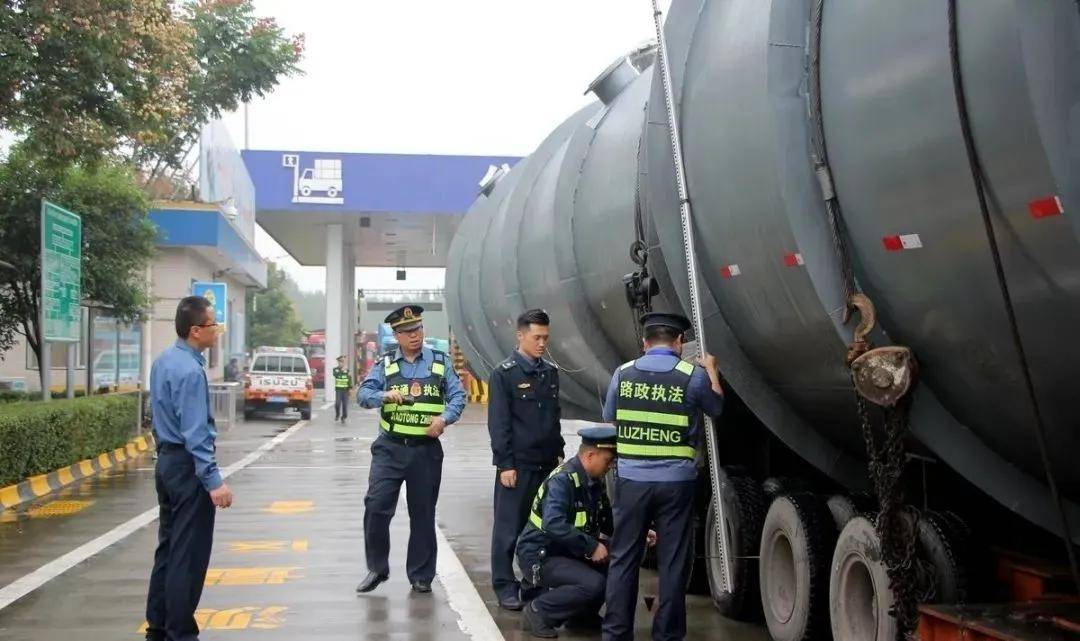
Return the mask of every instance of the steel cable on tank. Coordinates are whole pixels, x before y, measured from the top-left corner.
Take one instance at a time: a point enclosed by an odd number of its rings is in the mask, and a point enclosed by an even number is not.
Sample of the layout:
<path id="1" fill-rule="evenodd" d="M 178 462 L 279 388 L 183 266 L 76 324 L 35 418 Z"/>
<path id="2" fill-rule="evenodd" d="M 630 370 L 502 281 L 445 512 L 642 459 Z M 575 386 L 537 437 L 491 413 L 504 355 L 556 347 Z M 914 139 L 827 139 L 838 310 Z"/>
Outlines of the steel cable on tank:
<path id="1" fill-rule="evenodd" d="M 1030 402 L 1034 421 L 1032 426 L 1050 493 L 1057 509 L 1073 581 L 1080 591 L 1080 574 L 1066 510 L 1054 475 L 1046 441 L 1044 420 L 1036 392 L 1030 367 L 1024 347 L 989 207 L 988 182 L 978 152 L 971 123 L 959 54 L 957 7 L 957 0 L 948 0 L 948 41 L 954 91 L 967 157 L 979 204 L 980 212 L 1008 322 L 1013 344 L 1021 367 L 1025 390 Z"/>

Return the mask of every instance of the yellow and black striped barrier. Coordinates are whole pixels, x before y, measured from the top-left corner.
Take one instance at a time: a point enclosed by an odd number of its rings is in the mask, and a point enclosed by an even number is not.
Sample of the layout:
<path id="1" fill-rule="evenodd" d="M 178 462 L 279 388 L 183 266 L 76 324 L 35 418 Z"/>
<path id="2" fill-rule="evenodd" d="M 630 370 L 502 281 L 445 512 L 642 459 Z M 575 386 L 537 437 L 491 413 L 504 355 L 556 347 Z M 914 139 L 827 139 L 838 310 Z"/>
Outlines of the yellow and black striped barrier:
<path id="1" fill-rule="evenodd" d="M 125 446 L 73 464 L 48 473 L 28 478 L 20 483 L 0 488 L 0 511 L 6 510 L 49 494 L 77 481 L 100 473 L 133 458 L 154 447 L 153 435 L 148 433 L 129 442 Z"/>
<path id="2" fill-rule="evenodd" d="M 488 383 L 484 381 L 479 381 L 471 376 L 470 378 L 468 400 L 471 403 L 477 403 L 486 404 L 488 401 Z"/>

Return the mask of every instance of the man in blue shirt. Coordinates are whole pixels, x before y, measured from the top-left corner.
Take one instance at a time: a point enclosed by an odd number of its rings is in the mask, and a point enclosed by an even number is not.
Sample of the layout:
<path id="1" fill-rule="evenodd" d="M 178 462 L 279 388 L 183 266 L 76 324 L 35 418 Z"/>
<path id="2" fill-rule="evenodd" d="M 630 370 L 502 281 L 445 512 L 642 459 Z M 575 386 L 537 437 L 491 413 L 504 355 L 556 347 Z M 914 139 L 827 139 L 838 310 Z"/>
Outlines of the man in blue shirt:
<path id="1" fill-rule="evenodd" d="M 373 367 L 358 390 L 358 403 L 365 408 L 380 408 L 380 434 L 371 447 L 372 458 L 364 517 L 365 548 L 368 573 L 357 587 L 359 593 L 370 592 L 389 577 L 390 522 L 395 513 L 401 484 L 405 482 L 410 520 L 410 534 L 407 551 L 407 575 L 415 593 L 430 593 L 436 567 L 435 511 L 441 480 L 443 452 L 439 438 L 447 427 L 458 420 L 465 406 L 465 392 L 448 356 L 442 352 L 425 347 L 421 306 L 407 305 L 392 311 L 385 319 L 393 331 L 399 347 Z"/>
<path id="2" fill-rule="evenodd" d="M 155 477 L 159 506 L 159 539 L 149 586 L 146 617 L 148 624 L 146 639 L 153 641 L 197 641 L 199 632 L 194 616 L 202 591 L 211 551 L 216 507 L 228 508 L 233 502 L 232 492 L 223 482 L 215 457 L 216 428 L 210 409 L 209 393 L 202 352 L 216 343 L 218 335 L 214 309 L 204 297 L 187 297 L 178 304 L 175 323 L 178 340 L 154 361 L 150 378 L 152 422 L 158 450 Z"/>
<path id="3" fill-rule="evenodd" d="M 614 533 L 611 545 L 603 636 L 604 641 L 632 641 L 639 569 L 644 551 L 643 541 L 653 522 L 657 533 L 660 583 L 658 608 L 654 618 L 653 641 L 679 641 L 686 635 L 685 587 L 692 560 L 692 523 L 696 469 L 695 461 L 703 413 L 719 417 L 724 399 L 715 358 L 704 353 L 698 367 L 681 359 L 684 333 L 691 327 L 687 318 L 679 314 L 650 313 L 643 316 L 645 354 L 616 370 L 606 395 L 603 418 L 616 424 L 618 465 L 613 507 Z"/>

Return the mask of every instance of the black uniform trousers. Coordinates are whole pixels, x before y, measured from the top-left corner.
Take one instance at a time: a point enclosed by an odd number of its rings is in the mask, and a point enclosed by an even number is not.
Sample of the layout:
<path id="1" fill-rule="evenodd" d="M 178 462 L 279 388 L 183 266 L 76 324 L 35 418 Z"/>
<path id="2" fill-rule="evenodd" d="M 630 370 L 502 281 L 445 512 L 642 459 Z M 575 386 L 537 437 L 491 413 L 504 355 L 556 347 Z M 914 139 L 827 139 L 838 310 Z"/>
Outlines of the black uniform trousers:
<path id="1" fill-rule="evenodd" d="M 389 575 L 390 523 L 395 513 L 401 486 L 405 482 L 410 528 L 406 568 L 409 581 L 433 581 L 436 571 L 437 545 L 435 519 L 435 512 L 441 481 L 443 450 L 439 440 L 426 438 L 407 439 L 389 435 L 383 432 L 371 446 L 372 459 L 369 476 L 369 485 L 365 500 L 364 526 L 367 569 L 381 575 Z"/>
<path id="2" fill-rule="evenodd" d="M 603 641 L 629 641 L 633 639 L 635 611 L 638 593 L 639 571 L 645 548 L 645 538 L 651 524 L 655 524 L 658 540 L 659 605 L 653 621 L 652 640 L 657 641 L 681 641 L 686 635 L 685 589 L 692 562 L 693 509 L 695 482 L 640 482 L 618 478 L 612 507 L 614 531 L 610 549 L 610 562 L 606 592 L 606 612 L 603 627 Z"/>
<path id="3" fill-rule="evenodd" d="M 558 556 L 545 558 L 541 566 L 539 577 L 540 586 L 547 589 L 532 601 L 534 609 L 540 614 L 545 622 L 555 627 L 579 617 L 598 614 L 605 601 L 606 574 L 604 566 L 596 565 L 581 560 Z"/>
<path id="4" fill-rule="evenodd" d="M 199 631 L 194 617 L 203 589 L 211 552 L 215 517 L 215 509 L 208 493 L 196 476 L 194 458 L 183 446 L 165 443 L 159 447 L 155 478 L 159 507 L 158 545 L 155 552 L 146 609 L 148 631 L 170 641 L 193 641 L 198 639 Z"/>
<path id="5" fill-rule="evenodd" d="M 335 420 L 347 418 L 349 399 L 349 388 L 335 388 Z"/>
<path id="6" fill-rule="evenodd" d="M 517 540 L 527 521 L 533 501 L 540 486 L 551 472 L 553 467 L 538 469 L 517 469 L 517 486 L 509 489 L 501 484 L 497 470 L 494 491 L 494 514 L 491 545 L 492 581 L 496 595 L 501 599 L 518 595 L 520 585 L 513 568 Z M 527 572 L 529 568 L 522 568 L 522 572 Z"/>

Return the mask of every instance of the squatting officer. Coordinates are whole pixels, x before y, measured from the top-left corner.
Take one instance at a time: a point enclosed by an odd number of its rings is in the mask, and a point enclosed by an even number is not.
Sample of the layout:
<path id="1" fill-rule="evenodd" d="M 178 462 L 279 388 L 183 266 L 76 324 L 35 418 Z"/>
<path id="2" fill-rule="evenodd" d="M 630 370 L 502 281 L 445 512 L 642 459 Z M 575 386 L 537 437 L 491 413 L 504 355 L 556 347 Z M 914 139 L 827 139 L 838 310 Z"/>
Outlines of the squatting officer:
<path id="1" fill-rule="evenodd" d="M 649 313 L 643 317 L 645 355 L 617 369 L 608 388 L 603 417 L 616 423 L 619 461 L 613 507 L 614 529 L 606 595 L 607 608 L 603 626 L 603 641 L 630 641 L 633 637 L 634 617 L 638 588 L 638 573 L 644 549 L 643 538 L 654 521 L 658 540 L 659 602 L 653 625 L 653 641 L 676 641 L 686 637 L 685 585 L 691 565 L 692 518 L 696 472 L 695 459 L 703 412 L 715 417 L 721 413 L 723 394 L 715 358 L 704 353 L 698 367 L 681 359 L 684 333 L 691 327 L 687 318 L 679 314 Z"/>
<path id="2" fill-rule="evenodd" d="M 519 563 L 525 573 L 525 585 L 545 590 L 525 607 L 523 625 L 525 630 L 538 637 L 553 638 L 557 636 L 556 627 L 568 622 L 595 629 L 599 627 L 599 610 L 604 603 L 606 567 L 608 548 L 601 539 L 612 534 L 611 511 L 603 480 L 615 458 L 616 429 L 604 426 L 579 430 L 582 442 L 577 455 L 555 469 L 541 485 L 533 501 L 527 524 L 519 539 L 517 548 Z"/>
<path id="3" fill-rule="evenodd" d="M 517 320 L 517 350 L 493 370 L 489 383 L 488 425 L 496 474 L 494 489 L 494 511 L 491 554 L 493 587 L 502 609 L 521 610 L 520 586 L 512 567 L 517 539 L 527 519 L 531 502 L 538 489 L 561 459 L 565 444 L 560 432 L 559 381 L 558 370 L 542 358 L 549 342 L 549 316 L 541 310 L 533 309 L 522 313 Z"/>
<path id="4" fill-rule="evenodd" d="M 392 311 L 385 319 L 392 329 L 399 346 L 394 352 L 383 356 L 358 389 L 358 402 L 364 408 L 380 408 L 380 434 L 371 447 L 372 458 L 364 517 L 365 548 L 368 573 L 357 588 L 357 592 L 370 592 L 389 577 L 390 522 L 394 515 L 401 484 L 406 483 L 410 530 L 407 552 L 407 576 L 414 592 L 429 593 L 436 568 L 436 550 L 435 511 L 441 480 L 443 452 L 439 438 L 447 426 L 458 420 L 464 408 L 466 394 L 446 353 L 425 347 L 421 306 L 407 305 Z"/>
<path id="5" fill-rule="evenodd" d="M 334 379 L 335 391 L 335 421 L 339 420 L 343 423 L 347 421 L 349 397 L 349 392 L 353 385 L 352 376 L 345 364 L 346 360 L 346 356 L 342 355 L 337 358 L 337 366 L 333 370 L 332 375 Z"/>

